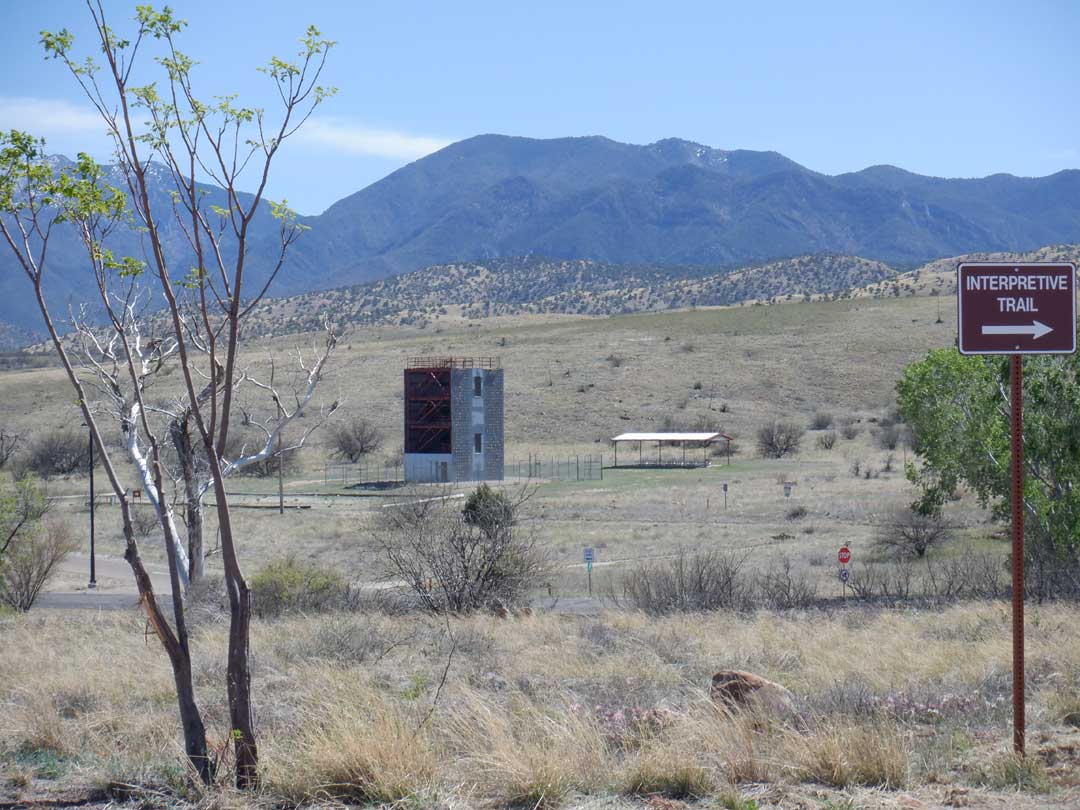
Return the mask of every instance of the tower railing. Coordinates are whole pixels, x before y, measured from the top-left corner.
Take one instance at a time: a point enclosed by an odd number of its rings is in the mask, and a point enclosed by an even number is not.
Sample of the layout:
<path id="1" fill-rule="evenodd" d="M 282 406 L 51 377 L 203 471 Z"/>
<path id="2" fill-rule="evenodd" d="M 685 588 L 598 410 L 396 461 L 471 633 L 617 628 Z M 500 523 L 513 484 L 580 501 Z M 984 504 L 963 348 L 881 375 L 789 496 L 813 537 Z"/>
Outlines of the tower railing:
<path id="1" fill-rule="evenodd" d="M 492 370 L 500 368 L 500 357 L 449 357 L 427 356 L 415 356 L 407 358 L 406 369 L 432 369 L 455 368 L 463 369 L 474 368 Z"/>

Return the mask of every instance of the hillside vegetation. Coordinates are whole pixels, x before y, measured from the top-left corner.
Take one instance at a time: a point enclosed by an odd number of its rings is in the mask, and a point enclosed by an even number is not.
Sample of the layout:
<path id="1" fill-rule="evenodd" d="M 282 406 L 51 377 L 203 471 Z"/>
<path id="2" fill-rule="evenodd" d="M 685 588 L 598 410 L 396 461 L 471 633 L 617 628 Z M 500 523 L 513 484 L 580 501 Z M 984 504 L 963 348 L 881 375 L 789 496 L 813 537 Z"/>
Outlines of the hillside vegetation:
<path id="1" fill-rule="evenodd" d="M 776 300 L 816 295 L 842 295 L 845 291 L 893 277 L 897 271 L 883 263 L 852 256 L 801 256 L 729 271 L 694 267 L 612 265 L 582 260 L 570 261 L 540 258 L 497 259 L 485 262 L 438 265 L 374 283 L 266 302 L 256 317 L 255 333 L 262 335 L 310 330 L 327 317 L 339 324 L 403 324 L 422 325 L 453 312 L 469 318 L 529 314 L 609 315 Z"/>
<path id="2" fill-rule="evenodd" d="M 955 266 L 959 261 L 1080 261 L 1080 245 L 1055 245 L 1023 253 L 978 253 L 939 259 L 903 274 L 881 262 L 856 256 L 838 255 L 801 256 L 731 270 L 691 266 L 615 265 L 582 260 L 572 261 L 533 257 L 438 265 L 373 283 L 267 301 L 253 318 L 252 336 L 280 335 L 317 329 L 325 319 L 344 327 L 351 325 L 406 325 L 423 327 L 448 316 L 475 319 L 498 316 L 546 314 L 604 316 L 662 310 L 761 303 L 953 294 Z"/>

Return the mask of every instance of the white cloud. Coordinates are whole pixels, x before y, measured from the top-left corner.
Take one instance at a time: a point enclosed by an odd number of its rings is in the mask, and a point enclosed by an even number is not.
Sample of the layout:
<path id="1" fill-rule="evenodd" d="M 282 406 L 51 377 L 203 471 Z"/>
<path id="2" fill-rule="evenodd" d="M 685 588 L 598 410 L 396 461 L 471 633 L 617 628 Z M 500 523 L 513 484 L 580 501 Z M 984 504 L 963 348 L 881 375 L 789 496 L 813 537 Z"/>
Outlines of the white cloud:
<path id="1" fill-rule="evenodd" d="M 28 97 L 0 97 L 0 129 L 19 129 L 38 136 L 65 136 L 75 133 L 104 132 L 106 126 L 93 108 L 73 104 L 65 100 Z"/>
<path id="2" fill-rule="evenodd" d="M 342 152 L 400 159 L 413 160 L 434 152 L 450 144 L 450 140 L 438 138 L 412 135 L 394 131 L 373 129 L 350 124 L 331 118 L 313 118 L 302 127 L 296 137 L 309 143 L 324 145 Z"/>

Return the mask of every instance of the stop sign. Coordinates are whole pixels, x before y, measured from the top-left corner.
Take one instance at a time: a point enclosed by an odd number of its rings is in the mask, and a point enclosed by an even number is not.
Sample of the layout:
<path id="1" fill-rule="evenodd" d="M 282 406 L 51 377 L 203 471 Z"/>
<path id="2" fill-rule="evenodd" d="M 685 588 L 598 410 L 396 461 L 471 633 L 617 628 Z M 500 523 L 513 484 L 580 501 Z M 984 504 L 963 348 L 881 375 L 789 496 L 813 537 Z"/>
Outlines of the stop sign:
<path id="1" fill-rule="evenodd" d="M 847 546 L 843 546 L 839 549 L 838 556 L 838 560 L 841 565 L 845 565 L 849 563 L 851 559 L 851 552 Z"/>

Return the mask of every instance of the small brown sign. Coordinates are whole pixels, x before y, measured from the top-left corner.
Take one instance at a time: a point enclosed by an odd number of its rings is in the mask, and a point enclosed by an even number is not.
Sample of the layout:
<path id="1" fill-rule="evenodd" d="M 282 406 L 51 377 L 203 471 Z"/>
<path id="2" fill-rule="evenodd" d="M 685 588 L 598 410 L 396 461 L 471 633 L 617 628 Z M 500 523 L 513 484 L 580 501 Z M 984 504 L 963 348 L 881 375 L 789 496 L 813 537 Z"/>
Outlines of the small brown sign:
<path id="1" fill-rule="evenodd" d="M 958 266 L 957 282 L 959 350 L 962 354 L 1068 354 L 1076 351 L 1076 269 L 1072 263 L 1044 263 L 1012 264 L 967 262 Z"/>

